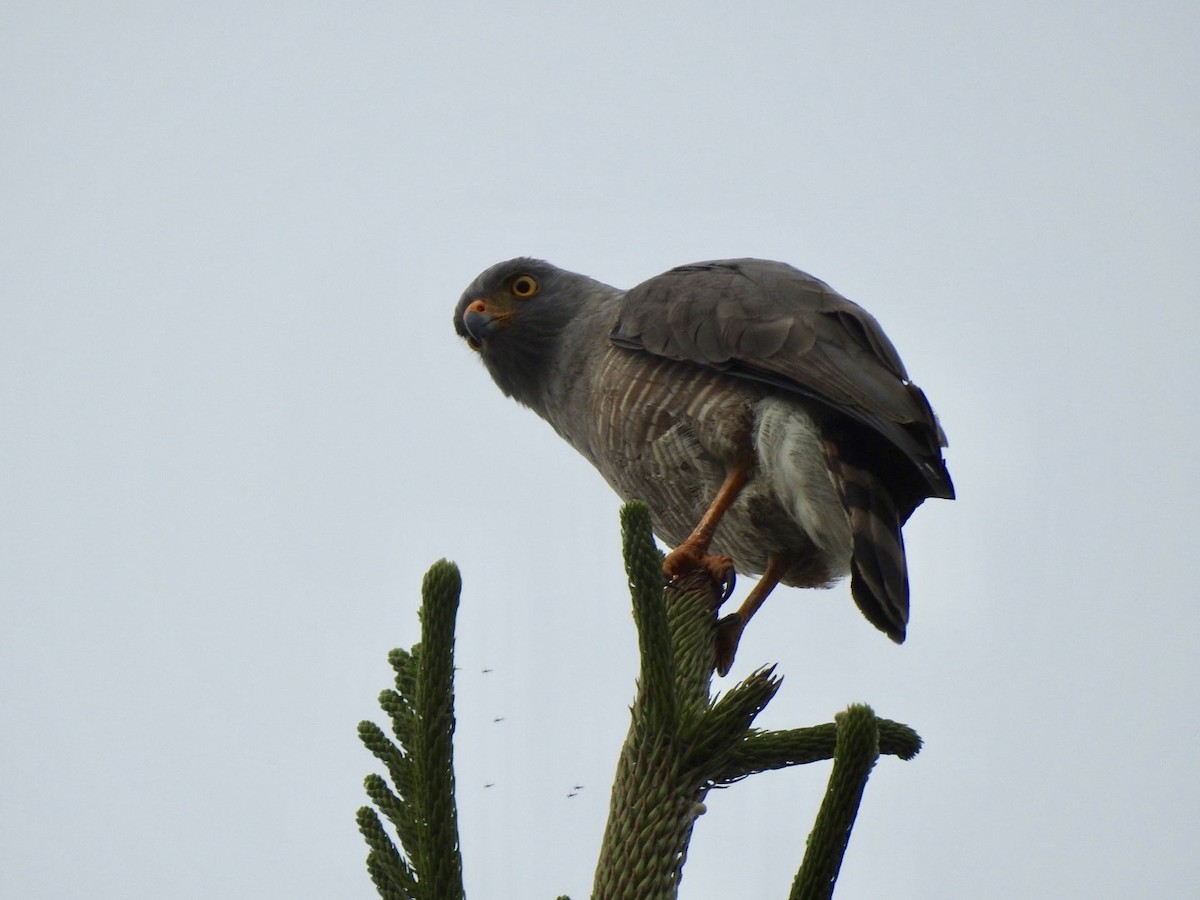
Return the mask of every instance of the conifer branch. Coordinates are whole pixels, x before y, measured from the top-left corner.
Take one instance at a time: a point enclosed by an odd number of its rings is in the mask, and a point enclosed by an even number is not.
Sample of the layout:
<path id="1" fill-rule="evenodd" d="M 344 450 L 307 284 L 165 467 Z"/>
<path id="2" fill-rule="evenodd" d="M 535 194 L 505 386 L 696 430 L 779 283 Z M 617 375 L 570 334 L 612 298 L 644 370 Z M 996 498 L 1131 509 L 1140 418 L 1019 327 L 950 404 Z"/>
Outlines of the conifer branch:
<path id="1" fill-rule="evenodd" d="M 833 771 L 799 870 L 794 880 L 789 900 L 828 900 L 832 894 L 869 774 L 879 755 L 879 736 L 878 721 L 869 706 L 853 705 L 836 717 L 837 735 Z"/>
<path id="2" fill-rule="evenodd" d="M 639 700 L 635 708 L 652 722 L 656 730 L 669 731 L 674 725 L 678 711 L 676 699 L 676 661 L 673 656 L 667 613 L 662 600 L 662 579 L 661 556 L 651 540 L 647 542 L 644 538 L 650 531 L 650 516 L 644 504 L 627 504 L 621 511 L 623 552 L 638 633 L 641 668 L 639 679 Z"/>
<path id="3" fill-rule="evenodd" d="M 623 548 L 638 635 L 641 664 L 629 733 L 620 755 L 593 891 L 593 900 L 672 900 L 676 897 L 692 832 L 711 788 L 727 786 L 759 772 L 833 758 L 830 782 L 790 894 L 791 900 L 826 900 L 831 896 L 870 770 L 881 753 L 910 759 L 920 750 L 921 740 L 909 726 L 876 717 L 868 706 L 852 706 L 828 725 L 776 731 L 755 730 L 753 723 L 783 683 L 773 666 L 761 668 L 716 699 L 711 696 L 719 590 L 704 574 L 662 587 L 662 555 L 654 546 L 647 507 L 633 502 L 622 510 Z M 356 818 L 368 847 L 368 872 L 383 900 L 462 900 L 463 890 L 453 771 L 453 675 L 454 629 L 461 583 L 457 567 L 442 560 L 429 569 L 422 586 L 421 641 L 408 652 L 394 649 L 388 656 L 395 672 L 395 688 L 381 692 L 379 700 L 396 740 L 368 721 L 359 724 L 360 739 L 384 766 L 389 779 L 370 774 L 363 784 L 375 808 L 361 807 Z"/>
<path id="4" fill-rule="evenodd" d="M 838 729 L 834 722 L 806 728 L 753 732 L 731 750 L 714 771 L 713 780 L 723 786 L 760 772 L 827 760 L 834 758 Z M 916 756 L 922 745 L 921 739 L 909 726 L 886 719 L 877 719 L 880 755 L 892 755 L 904 760 L 909 760 Z"/>
<path id="5" fill-rule="evenodd" d="M 755 718 L 777 693 L 782 681 L 771 666 L 756 671 L 716 700 L 709 699 L 715 658 L 716 588 L 704 576 L 661 588 L 661 556 L 653 545 L 648 510 L 640 503 L 630 503 L 622 511 L 623 544 L 643 665 L 629 732 L 619 760 L 593 892 L 594 900 L 666 900 L 676 897 L 692 831 L 711 787 L 728 785 L 757 772 L 832 758 L 836 761 L 827 793 L 791 896 L 805 900 L 831 895 L 870 768 L 881 751 L 909 759 L 920 749 L 920 739 L 909 727 L 875 717 L 868 707 L 852 707 L 833 724 L 782 731 L 760 731 L 753 728 Z M 826 893 L 813 893 L 819 885 Z"/>
<path id="6" fill-rule="evenodd" d="M 363 783 L 369 797 L 395 830 L 401 849 L 389 837 L 377 813 L 368 806 L 358 809 L 358 825 L 369 847 L 367 868 L 380 896 L 388 900 L 455 900 L 464 896 L 454 790 L 453 759 L 453 667 L 454 629 L 461 585 L 457 567 L 443 560 L 431 567 L 423 582 L 420 616 L 423 640 L 409 652 L 394 649 L 388 656 L 395 672 L 395 690 L 382 691 L 379 704 L 390 719 L 395 742 L 373 723 L 361 722 L 358 731 L 364 745 L 383 763 L 393 784 L 391 788 L 380 775 L 369 775 Z"/>

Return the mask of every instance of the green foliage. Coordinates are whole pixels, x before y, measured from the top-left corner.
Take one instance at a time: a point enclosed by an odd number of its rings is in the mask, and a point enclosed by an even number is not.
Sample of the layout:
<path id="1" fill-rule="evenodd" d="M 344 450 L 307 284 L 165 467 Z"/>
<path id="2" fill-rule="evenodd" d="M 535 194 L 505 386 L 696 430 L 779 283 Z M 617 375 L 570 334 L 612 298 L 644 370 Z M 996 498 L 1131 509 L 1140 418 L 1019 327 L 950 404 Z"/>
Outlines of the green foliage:
<path id="1" fill-rule="evenodd" d="M 443 560 L 431 567 L 423 582 L 421 611 L 422 641 L 409 652 L 394 649 L 388 656 L 395 673 L 395 689 L 381 692 L 379 704 L 390 720 L 395 742 L 371 722 L 359 723 L 359 738 L 385 767 L 392 785 L 379 775 L 369 775 L 363 784 L 370 799 L 396 832 L 400 848 L 391 840 L 378 814 L 369 806 L 358 809 L 358 826 L 369 847 L 367 869 L 381 897 L 390 900 L 453 900 L 464 896 L 454 791 L 452 739 L 455 725 L 453 710 L 453 664 L 454 628 L 462 581 L 456 566 Z"/>
<path id="2" fill-rule="evenodd" d="M 662 587 L 662 557 L 652 541 L 649 513 L 641 503 L 630 503 L 622 511 L 623 550 L 637 627 L 641 662 L 629 733 L 619 759 L 593 890 L 596 900 L 668 900 L 677 896 L 692 831 L 708 792 L 763 771 L 834 759 L 830 782 L 789 896 L 793 900 L 824 900 L 831 896 L 870 771 L 881 753 L 911 759 L 921 748 L 920 738 L 907 726 L 876 717 L 868 706 L 853 705 L 828 725 L 764 732 L 752 724 L 783 684 L 773 666 L 759 669 L 719 697 L 712 698 L 718 590 L 704 575 Z M 452 765 L 454 624 L 461 585 L 457 568 L 442 560 L 425 577 L 421 611 L 422 641 L 409 652 L 394 650 L 389 657 L 396 674 L 395 688 L 381 693 L 379 703 L 390 720 L 394 741 L 369 721 L 359 724 L 359 737 L 385 768 L 391 783 L 378 775 L 367 776 L 365 787 L 373 806 L 358 810 L 358 825 L 369 847 L 367 870 L 384 900 L 454 900 L 463 896 Z M 383 825 L 386 818 L 400 847 Z"/>
<path id="3" fill-rule="evenodd" d="M 870 771 L 879 755 L 879 733 L 878 722 L 869 706 L 854 704 L 836 718 L 837 732 L 833 772 L 814 827 L 809 837 L 805 855 L 790 892 L 790 900 L 821 900 L 831 897 Z"/>

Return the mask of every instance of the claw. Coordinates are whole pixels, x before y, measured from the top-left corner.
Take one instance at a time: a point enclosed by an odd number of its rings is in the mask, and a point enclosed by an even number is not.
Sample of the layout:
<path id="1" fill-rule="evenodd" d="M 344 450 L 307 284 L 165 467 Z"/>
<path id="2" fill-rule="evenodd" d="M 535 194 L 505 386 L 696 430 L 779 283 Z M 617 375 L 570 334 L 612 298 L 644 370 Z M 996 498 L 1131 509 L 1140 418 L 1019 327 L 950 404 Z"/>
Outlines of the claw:
<path id="1" fill-rule="evenodd" d="M 696 553 L 686 546 L 680 546 L 667 555 L 663 563 L 663 572 L 669 584 L 697 571 L 705 572 L 714 583 L 722 586 L 721 603 L 725 602 L 731 595 L 736 584 L 736 575 L 731 558 L 727 556 Z"/>
<path id="2" fill-rule="evenodd" d="M 716 645 L 716 669 L 719 675 L 723 677 L 728 674 L 732 666 L 742 632 L 746 624 L 742 615 L 737 612 L 722 618 L 717 624 Z"/>
<path id="3" fill-rule="evenodd" d="M 722 606 L 732 595 L 736 585 L 736 572 L 731 565 L 725 574 L 724 581 L 725 587 L 721 599 Z"/>
<path id="4" fill-rule="evenodd" d="M 766 569 L 759 581 L 751 590 L 741 606 L 736 612 L 723 618 L 717 623 L 716 646 L 716 669 L 721 676 L 726 675 L 730 669 L 742 634 L 747 624 L 780 580 L 787 568 L 787 559 L 778 555 L 772 555 L 769 559 Z"/>

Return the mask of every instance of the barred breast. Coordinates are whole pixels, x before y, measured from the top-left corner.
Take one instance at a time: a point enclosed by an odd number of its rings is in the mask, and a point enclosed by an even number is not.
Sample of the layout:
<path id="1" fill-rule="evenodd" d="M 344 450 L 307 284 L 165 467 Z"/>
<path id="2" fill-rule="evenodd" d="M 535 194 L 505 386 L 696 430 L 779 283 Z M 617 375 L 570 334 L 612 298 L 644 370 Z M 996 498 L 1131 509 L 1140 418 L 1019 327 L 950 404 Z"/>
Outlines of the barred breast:
<path id="1" fill-rule="evenodd" d="M 639 499 L 648 503 L 657 536 L 673 547 L 684 541 L 704 514 L 731 466 L 751 456 L 755 461 L 754 474 L 716 530 L 711 551 L 732 557 L 737 571 L 747 575 L 762 574 L 770 554 L 783 555 L 790 564 L 782 582 L 797 587 L 825 586 L 848 572 L 851 546 L 848 519 L 828 463 L 819 428 L 798 399 L 776 396 L 754 382 L 730 377 L 696 365 L 609 346 L 592 370 L 587 399 L 588 428 L 581 449 L 624 500 Z"/>

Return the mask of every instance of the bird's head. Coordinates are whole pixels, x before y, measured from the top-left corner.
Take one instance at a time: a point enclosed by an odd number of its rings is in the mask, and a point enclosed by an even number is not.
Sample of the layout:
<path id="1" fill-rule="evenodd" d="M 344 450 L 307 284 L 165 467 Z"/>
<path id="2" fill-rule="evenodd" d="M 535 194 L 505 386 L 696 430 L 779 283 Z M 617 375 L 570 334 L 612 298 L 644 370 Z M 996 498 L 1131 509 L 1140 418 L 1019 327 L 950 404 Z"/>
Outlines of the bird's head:
<path id="1" fill-rule="evenodd" d="M 556 267 L 545 261 L 522 257 L 499 263 L 482 272 L 461 296 L 454 314 L 455 331 L 478 353 L 501 390 L 518 401 L 535 407 L 553 373 L 565 344 L 570 344 L 569 327 L 582 315 L 619 291 L 588 278 Z"/>

